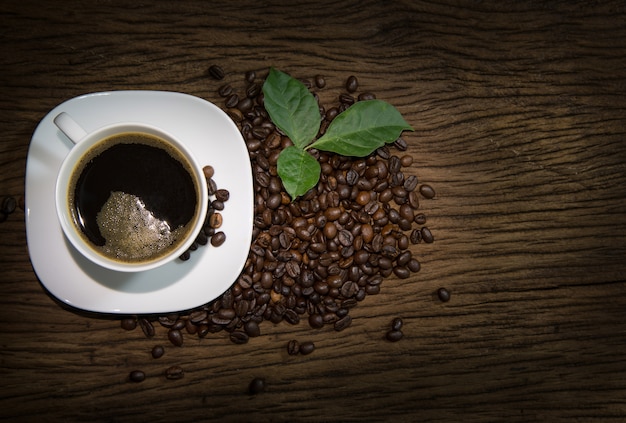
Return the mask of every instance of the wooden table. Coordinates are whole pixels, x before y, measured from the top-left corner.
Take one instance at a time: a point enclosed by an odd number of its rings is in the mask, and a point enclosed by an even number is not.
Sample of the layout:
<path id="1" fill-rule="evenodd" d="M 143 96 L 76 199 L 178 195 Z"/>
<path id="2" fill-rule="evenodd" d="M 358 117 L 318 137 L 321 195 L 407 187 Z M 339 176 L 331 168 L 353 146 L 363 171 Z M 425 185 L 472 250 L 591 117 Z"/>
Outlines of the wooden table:
<path id="1" fill-rule="evenodd" d="M 161 326 L 153 340 L 146 339 L 140 331 L 123 332 L 117 319 L 64 309 L 45 293 L 29 261 L 23 210 L 19 209 L 0 225 L 0 343 L 0 416 L 15 421 L 401 421 L 614 422 L 626 420 L 626 142 L 626 14 L 623 1 L 426 2 L 400 1 L 285 2 L 118 1 L 50 2 L 24 0 L 0 5 L 2 48 L 0 63 L 1 195 L 23 197 L 29 141 L 39 121 L 56 105 L 78 95 L 98 91 L 132 89 L 182 91 L 224 106 L 216 90 L 225 81 L 243 88 L 245 71 L 266 72 L 271 65 L 301 79 L 324 74 L 328 87 L 318 91 L 323 101 L 334 101 L 349 74 L 358 76 L 360 87 L 395 105 L 416 131 L 405 136 L 415 160 L 411 172 L 437 189 L 437 197 L 421 203 L 436 242 L 411 246 L 423 269 L 406 280 L 387 278 L 378 296 L 369 296 L 352 311 L 353 324 L 344 331 L 263 322 L 262 335 L 243 345 L 232 344 L 223 332 L 200 339 L 188 336 L 182 348 L 171 347 Z M 309 356 L 288 356 L 285 346 L 290 339 L 313 340 L 318 348 Z M 404 318 L 404 339 L 394 344 L 383 339 L 392 318 Z M 246 388 L 253 377 L 266 378 L 267 391 L 250 397 Z M 175 364 L 186 370 L 183 380 L 166 380 L 163 370 Z M 206 70 L 216 63 L 227 72 L 222 83 L 209 77 Z M 128 373 L 136 368 L 147 372 L 144 383 L 128 383 Z M 149 354 L 156 343 L 166 344 L 166 355 L 155 361 Z M 450 301 L 442 304 L 433 294 L 441 286 L 453 293 Z"/>

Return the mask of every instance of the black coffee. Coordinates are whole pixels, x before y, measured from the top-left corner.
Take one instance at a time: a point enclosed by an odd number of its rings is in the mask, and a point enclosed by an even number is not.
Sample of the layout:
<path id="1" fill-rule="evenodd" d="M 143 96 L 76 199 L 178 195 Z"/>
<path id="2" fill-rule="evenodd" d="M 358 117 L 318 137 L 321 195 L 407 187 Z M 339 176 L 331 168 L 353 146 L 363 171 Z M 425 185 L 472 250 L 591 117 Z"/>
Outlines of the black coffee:
<path id="1" fill-rule="evenodd" d="M 69 203 L 75 222 L 92 245 L 105 256 L 123 262 L 133 262 L 157 259 L 174 249 L 190 230 L 197 210 L 198 193 L 191 174 L 191 166 L 179 152 L 156 136 L 140 133 L 123 133 L 105 139 L 88 154 L 75 169 L 70 184 Z"/>

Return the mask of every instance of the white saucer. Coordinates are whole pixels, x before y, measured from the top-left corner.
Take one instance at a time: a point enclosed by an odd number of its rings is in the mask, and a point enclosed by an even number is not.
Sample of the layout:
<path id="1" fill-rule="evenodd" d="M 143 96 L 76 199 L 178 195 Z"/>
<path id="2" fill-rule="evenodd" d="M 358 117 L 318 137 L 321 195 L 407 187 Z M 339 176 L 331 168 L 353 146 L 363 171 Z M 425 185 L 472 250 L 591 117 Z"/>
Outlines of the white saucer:
<path id="1" fill-rule="evenodd" d="M 50 293 L 69 306 L 95 312 L 123 314 L 165 313 L 195 308 L 218 297 L 235 282 L 245 263 L 250 247 L 253 225 L 253 191 L 251 166 L 248 152 L 240 132 L 231 119 L 217 106 L 199 98 L 182 93 L 150 91 L 116 91 L 89 94 L 66 101 L 49 112 L 39 124 L 33 135 L 28 153 L 26 172 L 26 223 L 28 247 L 34 269 L 41 282 Z M 121 121 L 138 121 L 155 125 L 177 136 L 197 157 L 201 166 L 210 165 L 215 169 L 214 179 L 218 187 L 229 190 L 230 196 L 223 211 L 223 224 L 220 229 L 226 234 L 226 242 L 218 248 L 209 244 L 194 251 L 188 261 L 176 260 L 157 269 L 139 273 L 123 273 L 107 270 L 92 263 L 80 255 L 65 238 L 56 215 L 54 197 L 56 177 L 62 161 L 70 149 L 70 142 L 54 125 L 53 118 L 63 111 L 67 112 L 88 132 L 105 125 Z"/>

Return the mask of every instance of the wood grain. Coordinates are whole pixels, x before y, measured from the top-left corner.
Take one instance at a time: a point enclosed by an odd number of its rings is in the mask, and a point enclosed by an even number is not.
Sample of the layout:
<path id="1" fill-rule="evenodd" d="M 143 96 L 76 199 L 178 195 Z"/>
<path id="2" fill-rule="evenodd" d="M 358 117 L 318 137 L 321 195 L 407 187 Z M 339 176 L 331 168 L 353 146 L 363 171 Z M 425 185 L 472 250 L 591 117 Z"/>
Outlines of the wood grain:
<path id="1" fill-rule="evenodd" d="M 223 2 L 157 2 L 87 1 L 47 2 L 25 0 L 1 5 L 0 108 L 0 195 L 22 196 L 29 140 L 38 123 L 55 105 L 80 94 L 105 90 L 138 89 L 182 91 L 223 105 L 216 91 L 221 84 L 207 76 L 208 66 L 219 63 L 227 72 L 225 81 L 243 89 L 243 72 L 274 66 L 302 79 L 324 74 L 329 85 L 318 93 L 323 102 L 334 102 L 349 74 L 358 76 L 361 88 L 395 105 L 417 130 L 406 137 L 415 160 L 411 172 L 437 189 L 436 199 L 421 202 L 436 243 L 412 247 L 423 268 L 408 280 L 386 279 L 378 296 L 369 296 L 351 312 L 354 324 L 344 332 L 264 322 L 261 336 L 244 345 L 234 345 L 221 333 L 200 340 L 187 335 L 183 348 L 169 347 L 163 327 L 150 341 L 139 330 L 124 332 L 116 319 L 64 309 L 45 293 L 30 264 L 21 209 L 0 224 L 0 416 L 9 421 L 398 421 L 617 422 L 626 420 L 626 200 L 623 192 L 626 181 L 626 11 L 622 1 L 481 1 Z M 285 347 L 289 339 L 314 340 L 318 349 L 309 356 L 288 357 Z M 404 337 L 398 344 L 384 341 L 384 333 L 395 316 L 404 317 Z M 253 377 L 265 377 L 269 387 L 262 395 L 248 396 L 245 389 Z M 171 365 L 183 366 L 186 376 L 179 381 L 166 380 L 162 372 Z M 126 382 L 129 371 L 142 368 L 148 376 L 140 385 Z M 452 292 L 451 302 L 439 303 L 433 294 L 442 285 Z M 166 355 L 156 361 L 149 352 L 159 342 L 166 346 Z"/>

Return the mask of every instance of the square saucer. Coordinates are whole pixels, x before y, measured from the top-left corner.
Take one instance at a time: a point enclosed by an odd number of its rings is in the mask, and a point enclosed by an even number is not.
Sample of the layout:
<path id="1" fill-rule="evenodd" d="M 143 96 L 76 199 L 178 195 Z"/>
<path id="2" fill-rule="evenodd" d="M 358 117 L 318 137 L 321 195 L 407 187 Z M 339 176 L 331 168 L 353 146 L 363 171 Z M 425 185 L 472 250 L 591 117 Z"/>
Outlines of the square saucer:
<path id="1" fill-rule="evenodd" d="M 250 159 L 243 137 L 235 124 L 218 106 L 197 97 L 177 92 L 145 91 L 114 91 L 88 94 L 71 99 L 57 106 L 44 117 L 33 134 L 27 157 L 25 197 L 27 241 L 32 265 L 43 286 L 60 301 L 72 307 L 89 311 L 113 314 L 140 314 L 165 313 L 191 309 L 216 299 L 237 280 L 246 261 L 251 243 L 253 224 L 253 186 Z M 202 246 L 192 253 L 188 261 L 175 260 L 154 270 L 135 273 L 125 273 L 108 270 L 94 264 L 79 254 L 64 236 L 56 215 L 54 196 L 56 178 L 62 162 L 71 147 L 71 143 L 53 123 L 53 118 L 61 112 L 67 112 L 88 132 L 108 124 L 126 121 L 145 122 L 159 127 L 177 136 L 197 158 L 201 166 L 210 165 L 215 169 L 214 179 L 218 187 L 229 190 L 231 196 L 224 206 L 222 230 L 226 235 L 226 241 L 220 247 Z"/>

